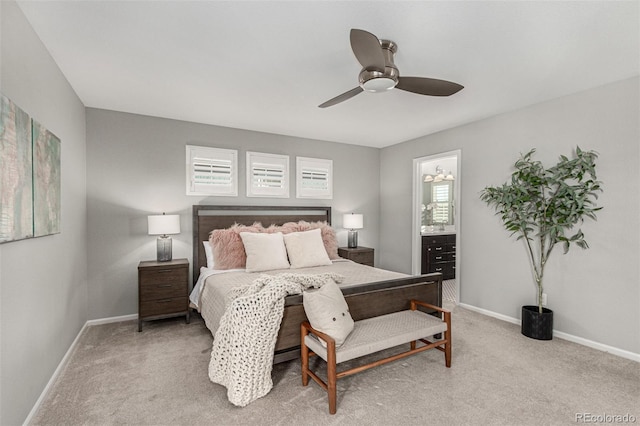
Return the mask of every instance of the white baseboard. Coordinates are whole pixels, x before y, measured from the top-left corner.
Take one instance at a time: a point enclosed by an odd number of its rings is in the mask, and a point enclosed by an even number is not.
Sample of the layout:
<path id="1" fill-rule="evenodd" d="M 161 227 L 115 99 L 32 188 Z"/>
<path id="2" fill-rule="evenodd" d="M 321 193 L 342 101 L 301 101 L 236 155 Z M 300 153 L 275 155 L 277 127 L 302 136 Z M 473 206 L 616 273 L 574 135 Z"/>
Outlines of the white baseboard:
<path id="1" fill-rule="evenodd" d="M 58 376 L 65 366 L 74 350 L 80 337 L 83 333 L 87 327 L 87 323 L 85 323 L 78 333 L 74 340 L 58 365 L 56 369 L 37 400 L 22 425 L 26 425 L 30 424 L 37 411 L 50 390 L 55 382 Z"/>
<path id="2" fill-rule="evenodd" d="M 628 351 L 601 343 L 593 341 L 553 329 L 553 336 L 585 346 L 637 362 L 640 362 L 640 354 Z M 521 325 L 521 320 L 491 311 L 462 303 L 457 304 L 464 308 L 472 311 L 508 322 L 518 325 Z"/>
<path id="3" fill-rule="evenodd" d="M 611 346 L 579 337 L 566 333 L 554 330 L 552 334 L 556 337 L 576 343 L 602 351 L 624 358 L 628 359 L 633 361 L 640 362 L 640 354 L 635 353 Z"/>
<path id="4" fill-rule="evenodd" d="M 104 324 L 120 322 L 132 320 L 138 320 L 138 314 L 131 314 L 129 315 L 125 315 L 121 316 L 104 318 L 92 320 L 87 321 L 86 325 L 89 326 L 100 325 Z"/>
<path id="5" fill-rule="evenodd" d="M 23 425 L 29 425 L 60 373 L 66 365 L 78 342 L 87 327 L 97 325 L 133 320 L 138 319 L 138 314 L 131 314 L 122 316 L 105 318 L 85 321 L 85 323 L 78 333 L 74 340 L 65 354 L 45 387 L 23 423 Z"/>
<path id="6" fill-rule="evenodd" d="M 486 315 L 495 318 L 508 322 L 519 325 L 521 324 L 521 320 L 501 314 L 495 312 L 480 308 L 470 305 L 462 303 L 457 304 L 466 309 Z"/>

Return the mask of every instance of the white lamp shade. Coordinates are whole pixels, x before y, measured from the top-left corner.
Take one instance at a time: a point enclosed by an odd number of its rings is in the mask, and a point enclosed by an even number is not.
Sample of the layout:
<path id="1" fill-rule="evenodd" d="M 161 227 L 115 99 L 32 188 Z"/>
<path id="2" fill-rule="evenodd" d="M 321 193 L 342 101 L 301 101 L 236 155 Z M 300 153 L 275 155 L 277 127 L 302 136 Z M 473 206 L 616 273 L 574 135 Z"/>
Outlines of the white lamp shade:
<path id="1" fill-rule="evenodd" d="M 343 218 L 343 227 L 347 229 L 363 229 L 363 214 L 345 214 Z"/>
<path id="2" fill-rule="evenodd" d="M 148 216 L 148 235 L 159 235 L 180 234 L 180 215 L 166 215 L 152 215 Z"/>

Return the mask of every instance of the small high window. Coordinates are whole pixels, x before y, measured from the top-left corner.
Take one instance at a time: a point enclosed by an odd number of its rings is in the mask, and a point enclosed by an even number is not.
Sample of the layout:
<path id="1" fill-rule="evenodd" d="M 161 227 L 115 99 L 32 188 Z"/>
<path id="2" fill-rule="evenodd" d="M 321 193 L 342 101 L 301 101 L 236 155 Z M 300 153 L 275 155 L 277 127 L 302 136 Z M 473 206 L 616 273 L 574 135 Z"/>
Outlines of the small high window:
<path id="1" fill-rule="evenodd" d="M 246 167 L 247 175 L 247 197 L 262 197 L 289 198 L 289 156 L 273 154 L 253 152 L 247 152 L 247 163 Z"/>
<path id="2" fill-rule="evenodd" d="M 332 199 L 332 160 L 321 159 L 302 157 L 296 157 L 296 168 L 297 172 L 296 189 L 296 198 Z"/>
<path id="3" fill-rule="evenodd" d="M 186 145 L 186 195 L 193 195 L 218 196 L 238 196 L 237 183 L 237 150 Z"/>

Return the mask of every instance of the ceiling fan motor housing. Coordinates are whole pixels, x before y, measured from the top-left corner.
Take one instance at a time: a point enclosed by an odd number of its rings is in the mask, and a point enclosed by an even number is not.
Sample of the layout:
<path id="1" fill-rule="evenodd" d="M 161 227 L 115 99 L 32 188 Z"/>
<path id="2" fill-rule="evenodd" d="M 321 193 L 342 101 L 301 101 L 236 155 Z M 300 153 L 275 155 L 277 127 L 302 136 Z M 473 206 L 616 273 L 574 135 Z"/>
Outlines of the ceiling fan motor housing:
<path id="1" fill-rule="evenodd" d="M 385 67 L 384 71 L 377 69 L 363 68 L 359 75 L 359 83 L 362 88 L 363 89 L 370 92 L 380 92 L 393 89 L 398 83 L 399 72 L 394 63 L 394 55 L 397 50 L 397 46 L 393 41 L 387 40 L 380 40 L 380 42 L 385 60 Z"/>

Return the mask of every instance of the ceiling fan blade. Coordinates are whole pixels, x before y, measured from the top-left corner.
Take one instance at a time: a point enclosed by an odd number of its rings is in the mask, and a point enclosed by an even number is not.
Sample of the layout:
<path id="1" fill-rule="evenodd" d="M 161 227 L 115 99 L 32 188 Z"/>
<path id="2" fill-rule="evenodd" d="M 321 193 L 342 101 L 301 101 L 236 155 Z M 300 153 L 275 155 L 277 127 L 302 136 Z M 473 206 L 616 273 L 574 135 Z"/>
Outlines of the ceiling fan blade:
<path id="1" fill-rule="evenodd" d="M 325 102 L 318 107 L 320 108 L 324 108 L 338 104 L 351 98 L 362 92 L 364 90 L 359 86 L 354 88 Z"/>
<path id="2" fill-rule="evenodd" d="M 366 31 L 357 29 L 351 29 L 350 36 L 351 47 L 357 59 L 365 69 L 374 69 L 381 72 L 384 72 L 385 66 L 385 59 L 379 39 L 374 35 Z"/>
<path id="3" fill-rule="evenodd" d="M 396 88 L 410 92 L 424 95 L 437 96 L 449 96 L 454 94 L 464 88 L 464 86 L 453 82 L 443 80 L 418 77 L 400 77 Z"/>

